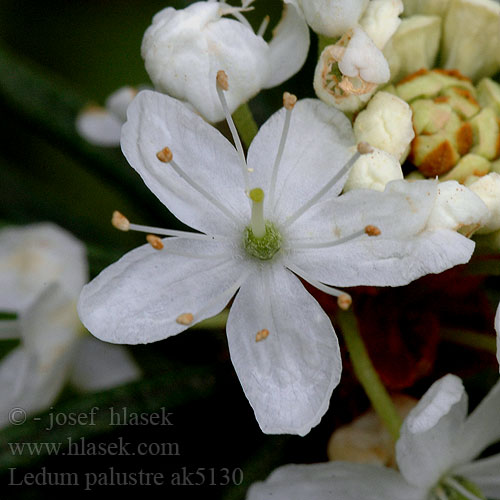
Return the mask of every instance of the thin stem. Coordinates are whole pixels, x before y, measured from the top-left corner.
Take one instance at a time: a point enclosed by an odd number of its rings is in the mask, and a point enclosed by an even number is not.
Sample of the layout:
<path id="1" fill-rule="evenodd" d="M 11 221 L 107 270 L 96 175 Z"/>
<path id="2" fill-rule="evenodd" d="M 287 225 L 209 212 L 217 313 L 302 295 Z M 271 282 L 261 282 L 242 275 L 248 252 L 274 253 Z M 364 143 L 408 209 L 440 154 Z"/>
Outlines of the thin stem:
<path id="1" fill-rule="evenodd" d="M 445 484 L 452 488 L 461 495 L 470 500 L 481 500 L 481 498 L 477 496 L 465 488 L 457 481 L 450 477 L 447 477 L 444 481 Z"/>
<path id="2" fill-rule="evenodd" d="M 255 121 L 252 113 L 247 103 L 244 103 L 238 107 L 232 116 L 235 124 L 240 136 L 243 143 L 247 149 L 250 145 L 253 139 L 258 131 L 258 127 Z"/>
<path id="3" fill-rule="evenodd" d="M 212 240 L 214 241 L 220 238 L 202 233 L 197 233 L 186 231 L 173 230 L 150 226 L 130 223 L 130 230 L 140 232 L 156 234 L 160 235 L 176 237 L 180 237 L 190 239 L 205 240 L 203 241 Z"/>
<path id="4" fill-rule="evenodd" d="M 348 311 L 339 311 L 337 316 L 353 365 L 355 373 L 371 402 L 373 407 L 390 433 L 394 440 L 398 439 L 402 421 L 385 387 L 382 383 L 372 363 L 359 332 L 356 318 L 352 312 Z"/>
<path id="5" fill-rule="evenodd" d="M 344 244 L 348 242 L 361 237 L 366 234 L 366 230 L 365 229 L 354 232 L 350 235 L 340 238 L 336 240 L 324 241 L 310 241 L 310 239 L 303 239 L 289 240 L 290 248 L 294 250 L 310 249 L 329 248 Z"/>
<path id="6" fill-rule="evenodd" d="M 441 329 L 441 338 L 444 340 L 476 349 L 490 352 L 495 355 L 497 351 L 497 347 L 496 345 L 497 341 L 494 336 L 489 335 L 476 332 L 449 328 L 449 329 Z"/>

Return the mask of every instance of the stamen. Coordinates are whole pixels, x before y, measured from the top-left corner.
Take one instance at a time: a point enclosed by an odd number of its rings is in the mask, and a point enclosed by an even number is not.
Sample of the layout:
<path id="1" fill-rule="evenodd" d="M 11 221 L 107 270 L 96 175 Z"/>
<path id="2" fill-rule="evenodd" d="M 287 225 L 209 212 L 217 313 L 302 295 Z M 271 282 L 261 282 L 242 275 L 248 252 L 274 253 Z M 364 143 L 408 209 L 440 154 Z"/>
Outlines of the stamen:
<path id="1" fill-rule="evenodd" d="M 381 234 L 381 230 L 376 226 L 372 225 L 367 225 L 364 230 L 367 235 L 370 236 L 378 236 Z"/>
<path id="2" fill-rule="evenodd" d="M 257 238 L 263 238 L 266 234 L 266 227 L 263 210 L 264 191 L 260 188 L 255 188 L 250 191 L 249 196 L 253 203 L 252 204 L 251 221 L 250 225 L 252 230 L 253 235 Z"/>
<path id="3" fill-rule="evenodd" d="M 146 237 L 147 242 L 155 249 L 158 250 L 162 250 L 164 247 L 162 240 L 157 236 L 150 234 L 149 233 Z"/>
<path id="4" fill-rule="evenodd" d="M 235 223 L 239 224 L 238 220 L 230 211 L 190 177 L 187 175 L 173 159 L 173 155 L 170 149 L 167 147 L 160 151 L 156 156 L 160 155 L 166 160 L 159 160 L 165 163 L 168 163 L 180 177 L 194 189 L 201 194 L 217 208 L 221 211 L 230 219 Z"/>
<path id="5" fill-rule="evenodd" d="M 263 20 L 257 32 L 257 36 L 263 36 L 267 28 L 270 21 L 270 17 L 271 16 L 267 15 L 263 18 Z"/>
<path id="6" fill-rule="evenodd" d="M 218 70 L 216 79 L 217 83 L 216 88 L 224 113 L 233 138 L 234 143 L 240 159 L 245 185 L 245 191 L 249 191 L 249 183 L 247 165 L 241 141 L 228 108 L 227 102 L 223 91 L 227 91 L 229 87 L 227 74 L 222 70 Z"/>
<path id="7" fill-rule="evenodd" d="M 374 149 L 369 143 L 365 142 L 360 142 L 359 144 L 358 142 L 357 148 L 358 152 L 363 155 L 372 153 L 374 150 Z"/>
<path id="8" fill-rule="evenodd" d="M 283 95 L 283 105 L 286 109 L 285 118 L 283 129 L 277 153 L 273 167 L 269 195 L 269 206 L 273 211 L 274 205 L 274 200 L 276 183 L 278 171 L 285 145 L 289 129 L 292 111 L 298 98 L 294 95 L 286 92 Z"/>
<path id="9" fill-rule="evenodd" d="M 256 335 L 256 342 L 259 342 L 266 339 L 269 335 L 269 330 L 267 329 L 263 329 L 259 331 L 258 331 Z"/>
<path id="10" fill-rule="evenodd" d="M 230 15 L 234 16 L 240 22 L 253 31 L 252 27 L 248 21 L 240 12 L 247 12 L 255 9 L 252 7 L 248 7 L 251 2 L 242 5 L 242 7 L 238 7 L 226 4 L 224 2 L 220 2 L 221 7 L 220 10 L 220 16 Z"/>
<path id="11" fill-rule="evenodd" d="M 130 227 L 130 223 L 128 219 L 120 212 L 115 210 L 112 215 L 112 217 L 111 222 L 113 226 L 119 230 L 124 231 L 129 231 Z"/>
<path id="12" fill-rule="evenodd" d="M 443 482 L 465 497 L 466 498 L 470 500 L 481 500 L 481 498 L 475 495 L 471 492 L 462 486 L 459 482 L 454 479 L 450 477 L 446 477 Z"/>
<path id="13" fill-rule="evenodd" d="M 130 223 L 128 219 L 124 215 L 117 211 L 113 212 L 112 221 L 113 226 L 118 229 L 124 231 L 130 231 L 128 230 L 147 233 L 154 233 L 166 236 L 170 236 L 202 240 L 206 241 L 207 239 L 214 241 L 227 238 L 220 236 L 213 236 L 204 234 L 185 231 L 172 230 L 156 227 L 149 226 Z"/>
<path id="14" fill-rule="evenodd" d="M 184 325 L 189 325 L 193 322 L 194 318 L 193 314 L 191 313 L 185 313 L 180 315 L 176 318 L 176 322 L 179 324 Z"/>
<path id="15" fill-rule="evenodd" d="M 369 152 L 369 148 L 366 143 L 359 143 L 356 152 L 340 170 L 336 175 L 317 192 L 315 196 L 302 206 L 285 221 L 285 227 L 289 226 L 305 213 L 308 209 L 316 203 L 346 174 L 362 154 L 366 154 Z"/>
<path id="16" fill-rule="evenodd" d="M 337 303 L 341 309 L 346 310 L 349 308 L 352 303 L 352 297 L 344 291 L 338 289 L 331 286 L 325 285 L 311 277 L 306 275 L 306 273 L 296 266 L 287 262 L 286 268 L 287 267 L 297 275 L 309 283 L 316 288 L 325 293 L 331 296 L 337 297 Z"/>

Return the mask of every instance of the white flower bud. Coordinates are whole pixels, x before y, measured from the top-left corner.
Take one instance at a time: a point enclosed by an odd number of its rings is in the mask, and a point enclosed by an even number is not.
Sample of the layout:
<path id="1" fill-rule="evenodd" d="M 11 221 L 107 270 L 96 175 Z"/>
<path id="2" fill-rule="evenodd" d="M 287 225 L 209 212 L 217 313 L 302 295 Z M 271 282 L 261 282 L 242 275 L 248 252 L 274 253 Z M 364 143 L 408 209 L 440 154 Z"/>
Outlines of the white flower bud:
<path id="1" fill-rule="evenodd" d="M 399 161 L 392 155 L 380 149 L 373 148 L 373 152 L 361 156 L 355 163 L 351 169 L 347 180 L 343 188 L 344 192 L 352 190 L 365 188 L 380 191 L 384 191 L 386 184 L 392 180 L 403 179 L 403 173 Z"/>
<path id="2" fill-rule="evenodd" d="M 427 229 L 443 229 L 458 230 L 467 236 L 470 236 L 489 219 L 490 215 L 489 209 L 479 196 L 468 188 L 455 181 L 448 181 L 439 183 L 438 192 L 435 205 L 432 210 L 427 223 Z"/>
<path id="3" fill-rule="evenodd" d="M 225 118 L 217 95 L 215 80 L 217 71 L 222 70 L 228 75 L 229 89 L 225 94 L 230 112 L 234 112 L 237 107 L 258 93 L 261 89 L 277 85 L 287 79 L 300 69 L 306 58 L 309 45 L 309 33 L 305 22 L 293 6 L 288 7 L 282 20 L 274 32 L 274 39 L 267 45 L 262 36 L 255 34 L 241 13 L 241 9 L 217 2 L 196 2 L 181 11 L 168 7 L 154 16 L 153 23 L 145 32 L 141 50 L 147 72 L 157 89 L 192 105 L 204 117 L 213 123 Z M 221 17 L 230 14 L 237 16 L 238 20 Z"/>
<path id="4" fill-rule="evenodd" d="M 368 0 L 285 0 L 285 2 L 294 5 L 304 16 L 308 24 L 315 32 L 328 37 L 337 37 L 342 35 L 348 30 L 356 25 L 367 6 L 369 2 Z"/>
<path id="5" fill-rule="evenodd" d="M 373 41 L 377 48 L 382 50 L 398 28 L 401 22 L 399 16 L 403 11 L 403 5 L 402 0 L 372 0 L 366 9 L 359 23 L 366 33 Z"/>
<path id="6" fill-rule="evenodd" d="M 500 229 L 500 175 L 496 173 L 489 173 L 470 184 L 469 189 L 475 193 L 486 205 L 490 211 L 490 215 L 488 219 L 478 231 L 478 234 L 483 234 L 493 232 Z"/>
<path id="7" fill-rule="evenodd" d="M 410 143 L 414 137 L 414 133 L 412 123 L 412 113 L 408 104 L 398 97 L 386 92 L 380 91 L 372 99 L 365 110 L 359 113 L 354 124 L 354 130 L 357 140 L 366 142 L 393 155 L 399 160 L 403 157 Z"/>

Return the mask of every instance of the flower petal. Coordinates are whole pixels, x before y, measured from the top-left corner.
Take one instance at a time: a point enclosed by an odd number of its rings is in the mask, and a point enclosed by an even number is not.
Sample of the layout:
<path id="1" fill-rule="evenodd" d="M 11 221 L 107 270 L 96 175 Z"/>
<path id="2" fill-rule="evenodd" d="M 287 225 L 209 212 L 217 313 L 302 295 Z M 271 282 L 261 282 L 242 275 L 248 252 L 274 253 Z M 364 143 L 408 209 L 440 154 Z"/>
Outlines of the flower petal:
<path id="1" fill-rule="evenodd" d="M 86 336 L 79 344 L 72 368 L 71 383 L 79 389 L 85 391 L 96 391 L 115 387 L 136 380 L 140 377 L 140 370 L 127 349 L 123 346 L 110 344 L 100 341 L 91 336 Z"/>
<path id="2" fill-rule="evenodd" d="M 278 266 L 266 266 L 253 274 L 242 287 L 235 300 L 229 315 L 227 327 L 228 342 L 232 361 L 246 395 L 254 410 L 261 429 L 267 433 L 288 433 L 305 435 L 318 423 L 328 407 L 331 393 L 339 381 L 341 370 L 341 361 L 337 338 L 330 321 L 318 304 L 304 288 L 295 276 Z M 268 337 L 257 343 L 256 334 L 264 329 L 268 331 Z"/>
<path id="3" fill-rule="evenodd" d="M 349 149 L 354 145 L 355 141 L 350 123 L 343 113 L 317 100 L 305 99 L 297 102 L 292 112 L 291 121 L 287 139 L 277 175 L 275 196 L 276 204 L 276 217 L 282 220 L 312 198 L 344 165 L 353 154 Z M 250 179 L 252 186 L 261 187 L 265 193 L 269 193 L 273 168 L 283 130 L 286 110 L 282 109 L 270 117 L 261 128 L 251 145 L 248 154 L 248 165 L 254 169 Z M 344 182 L 340 181 L 331 190 L 329 194 L 334 196 L 340 192 Z M 269 212 L 273 213 L 272 207 Z"/>
<path id="4" fill-rule="evenodd" d="M 427 488 L 438 482 L 439 478 L 457 461 L 455 445 L 462 433 L 462 425 L 467 415 L 467 395 L 459 378 L 453 375 L 446 375 L 431 386 L 414 409 L 409 414 L 402 425 L 400 437 L 396 445 L 397 463 L 402 474 L 410 484 L 423 488 Z"/>
<path id="5" fill-rule="evenodd" d="M 453 470 L 453 473 L 462 476 L 471 481 L 479 487 L 481 491 L 487 498 L 500 499 L 500 454 L 498 454 L 493 456 L 463 465 Z"/>
<path id="6" fill-rule="evenodd" d="M 234 233 L 235 218 L 249 218 L 249 203 L 244 192 L 245 187 L 236 149 L 214 128 L 180 102 L 163 94 L 146 90 L 139 93 L 127 110 L 128 120 L 123 127 L 121 143 L 123 152 L 129 162 L 142 178 L 146 185 L 175 216 L 188 225 L 201 231 L 220 234 Z M 161 162 L 155 155 L 168 146 L 173 154 L 173 159 L 187 175 L 213 197 L 215 204 L 177 174 L 170 164 Z M 228 211 L 234 214 L 234 218 L 228 217 L 216 204 L 221 205 Z"/>
<path id="7" fill-rule="evenodd" d="M 393 470 L 385 467 L 344 462 L 329 462 L 309 465 L 286 465 L 275 470 L 265 482 L 256 483 L 250 489 L 246 500 L 262 500 L 266 499 L 281 500 L 354 500 L 425 500 L 425 491 L 414 488 L 406 483 L 400 474 Z"/>
<path id="8" fill-rule="evenodd" d="M 500 382 L 499 380 L 488 394 L 468 417 L 463 427 L 460 441 L 456 451 L 457 463 L 466 463 L 474 458 L 488 446 L 500 440 L 500 427 L 499 423 L 500 407 Z"/>
<path id="9" fill-rule="evenodd" d="M 104 108 L 93 106 L 82 110 L 77 117 L 75 125 L 78 132 L 85 140 L 97 146 L 112 147 L 120 145 L 121 128 L 123 123 L 120 118 Z"/>
<path id="10" fill-rule="evenodd" d="M 468 261 L 474 248 L 474 243 L 461 235 L 449 230 L 425 230 L 426 222 L 433 207 L 436 194 L 436 184 L 432 181 L 418 181 L 410 183 L 403 181 L 394 181 L 389 183 L 383 193 L 371 190 L 353 190 L 336 199 L 326 201 L 312 208 L 301 218 L 289 228 L 288 240 L 291 248 L 288 259 L 312 278 L 331 285 L 342 286 L 372 285 L 377 286 L 399 286 L 404 285 L 425 274 L 441 272 L 451 267 Z M 363 236 L 336 246 L 321 248 L 294 249 L 294 239 L 309 242 L 333 241 L 350 236 L 368 225 L 375 225 L 382 233 L 378 236 Z"/>
<path id="11" fill-rule="evenodd" d="M 268 79 L 265 83 L 264 88 L 270 88 L 280 84 L 285 81 L 297 72 L 303 65 L 306 59 L 309 47 L 310 40 L 308 27 L 303 18 L 299 13 L 295 6 L 285 4 L 282 19 L 273 32 L 273 38 L 269 44 L 269 60 L 272 70 L 269 75 Z"/>
<path id="12" fill-rule="evenodd" d="M 78 311 L 83 323 L 96 337 L 107 342 L 135 344 L 157 341 L 179 333 L 196 323 L 221 311 L 235 293 L 245 271 L 245 265 L 232 258 L 231 248 L 215 242 L 171 238 L 163 240 L 165 249 L 159 251 L 146 244 L 128 253 L 117 262 L 107 268 L 83 289 L 78 305 Z M 194 315 L 191 322 L 178 319 L 183 314 Z"/>
<path id="13" fill-rule="evenodd" d="M 67 294 L 75 299 L 78 295 L 88 276 L 85 247 L 82 243 L 66 231 L 51 223 L 41 223 L 18 227 L 7 227 L 0 232 L 0 310 L 21 311 L 33 303 L 43 289 L 53 282 L 59 282 Z"/>

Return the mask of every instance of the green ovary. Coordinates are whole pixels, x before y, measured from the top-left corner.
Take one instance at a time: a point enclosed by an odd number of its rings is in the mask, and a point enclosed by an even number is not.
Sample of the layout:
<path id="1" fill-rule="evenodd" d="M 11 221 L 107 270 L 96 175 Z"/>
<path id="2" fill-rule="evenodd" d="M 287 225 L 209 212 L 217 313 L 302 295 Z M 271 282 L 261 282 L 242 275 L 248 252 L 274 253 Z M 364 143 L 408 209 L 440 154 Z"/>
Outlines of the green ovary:
<path id="1" fill-rule="evenodd" d="M 273 223 L 266 221 L 265 226 L 265 235 L 260 238 L 255 237 L 251 227 L 247 226 L 244 232 L 244 239 L 243 241 L 246 252 L 250 255 L 261 260 L 269 260 L 273 258 L 276 253 L 280 250 L 282 241 L 281 235 Z"/>

